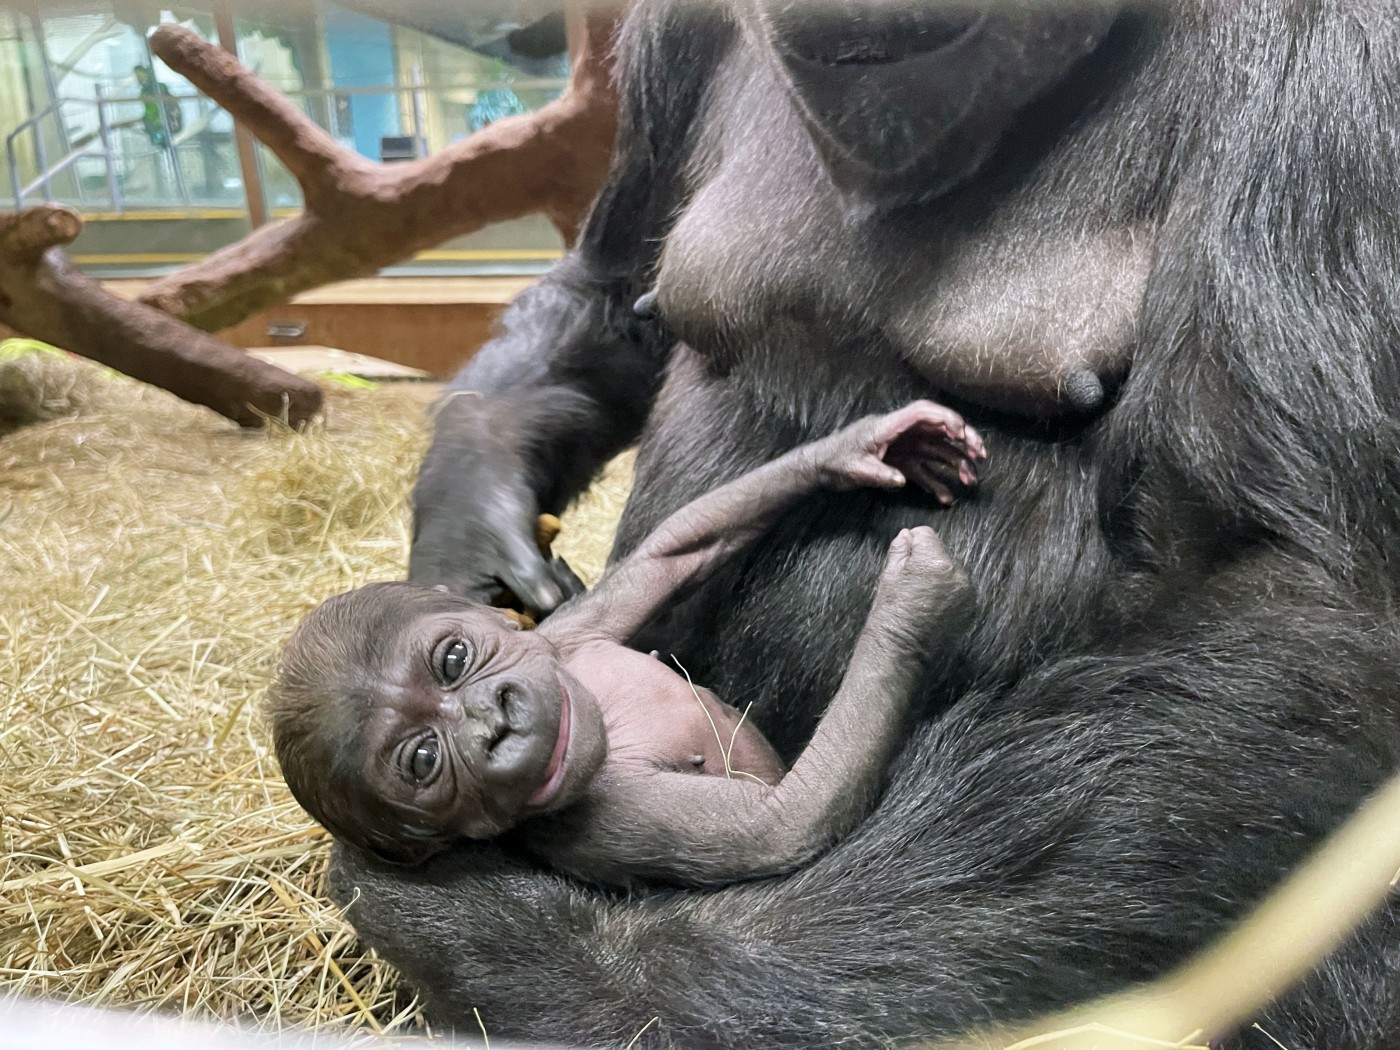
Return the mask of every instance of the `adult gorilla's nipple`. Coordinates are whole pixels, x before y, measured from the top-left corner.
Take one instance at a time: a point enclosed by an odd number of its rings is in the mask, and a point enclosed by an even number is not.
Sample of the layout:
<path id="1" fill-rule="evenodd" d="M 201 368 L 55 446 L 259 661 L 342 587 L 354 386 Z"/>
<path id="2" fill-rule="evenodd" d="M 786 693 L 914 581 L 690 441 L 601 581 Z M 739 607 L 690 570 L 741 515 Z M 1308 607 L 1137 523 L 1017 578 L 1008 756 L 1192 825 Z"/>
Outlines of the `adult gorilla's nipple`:
<path id="1" fill-rule="evenodd" d="M 645 320 L 656 320 L 660 315 L 660 310 L 658 304 L 658 294 L 655 288 L 638 297 L 633 306 L 633 311 L 636 316 Z"/>
<path id="2" fill-rule="evenodd" d="M 1063 390 L 1066 399 L 1071 407 L 1077 412 L 1090 412 L 1098 409 L 1104 404 L 1105 394 L 1102 382 L 1093 371 L 1086 369 L 1079 369 L 1070 373 L 1064 381 Z"/>

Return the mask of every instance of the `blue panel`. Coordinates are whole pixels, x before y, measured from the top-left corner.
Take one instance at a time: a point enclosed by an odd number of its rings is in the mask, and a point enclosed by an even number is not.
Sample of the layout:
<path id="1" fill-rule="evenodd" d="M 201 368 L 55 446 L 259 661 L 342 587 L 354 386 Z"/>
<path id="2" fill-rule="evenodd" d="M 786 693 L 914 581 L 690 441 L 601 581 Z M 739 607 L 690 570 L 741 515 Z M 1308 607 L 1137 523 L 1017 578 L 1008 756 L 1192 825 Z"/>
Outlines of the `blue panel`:
<path id="1" fill-rule="evenodd" d="M 391 28 L 383 22 L 327 4 L 324 10 L 325 35 L 333 86 L 338 88 L 393 87 L 396 82 L 395 60 Z M 400 112 L 396 96 L 391 93 L 348 96 L 353 142 L 356 150 L 367 157 L 379 160 L 381 137 L 401 134 Z"/>

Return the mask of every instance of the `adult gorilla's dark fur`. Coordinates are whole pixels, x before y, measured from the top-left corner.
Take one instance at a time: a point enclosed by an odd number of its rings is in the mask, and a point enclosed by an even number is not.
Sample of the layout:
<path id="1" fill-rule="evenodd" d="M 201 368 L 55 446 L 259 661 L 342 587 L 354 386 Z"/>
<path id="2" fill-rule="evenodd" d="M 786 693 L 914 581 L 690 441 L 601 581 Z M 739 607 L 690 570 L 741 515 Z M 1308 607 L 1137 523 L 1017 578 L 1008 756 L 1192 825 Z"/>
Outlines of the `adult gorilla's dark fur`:
<path id="1" fill-rule="evenodd" d="M 622 1043 L 657 1015 L 656 1038 L 687 1046 L 864 1046 L 1021 1017 L 1158 974 L 1221 932 L 1395 768 L 1400 751 L 1400 657 L 1395 628 L 1400 492 L 1400 7 L 1366 0 L 1232 0 L 1075 23 L 983 25 L 990 88 L 967 62 L 931 103 L 908 50 L 968 47 L 963 24 L 935 9 L 924 29 L 882 35 L 880 19 L 808 32 L 703 5 L 640 0 L 623 42 L 626 100 L 619 160 L 578 250 L 512 309 L 505 330 L 458 382 L 488 395 L 449 403 L 419 486 L 413 574 L 469 589 L 500 574 L 537 508 L 559 509 L 603 459 L 642 431 L 637 486 L 618 540 L 624 550 L 688 497 L 850 419 L 937 391 L 902 355 L 891 317 L 945 295 L 955 270 L 976 314 L 980 287 L 1032 250 L 1118 237 L 1143 270 L 1129 371 L 1110 408 L 1091 421 L 1027 424 L 961 405 L 992 438 L 988 479 L 978 495 L 945 513 L 907 496 L 819 498 L 655 632 L 695 676 L 737 703 L 752 698 L 764 731 L 791 755 L 840 678 L 887 542 L 901 526 L 931 521 L 980 589 L 977 627 L 929 676 L 926 720 L 890 773 L 887 797 L 863 829 L 803 873 L 712 893 L 614 898 L 486 849 L 465 849 L 418 872 L 386 869 L 341 848 L 334 883 L 360 931 L 427 993 L 436 1019 L 475 1031 L 474 1006 L 493 1035 Z M 1400 1046 L 1400 927 L 1395 910 L 1376 917 L 1300 991 L 1269 1010 L 1261 1025 L 1293 1050 Z M 798 70 L 825 77 L 861 65 L 865 94 L 809 92 L 800 118 L 755 25 Z M 658 279 L 666 322 L 701 353 L 677 352 L 629 306 Z M 1250 1031 L 1229 1046 L 1273 1046 Z"/>

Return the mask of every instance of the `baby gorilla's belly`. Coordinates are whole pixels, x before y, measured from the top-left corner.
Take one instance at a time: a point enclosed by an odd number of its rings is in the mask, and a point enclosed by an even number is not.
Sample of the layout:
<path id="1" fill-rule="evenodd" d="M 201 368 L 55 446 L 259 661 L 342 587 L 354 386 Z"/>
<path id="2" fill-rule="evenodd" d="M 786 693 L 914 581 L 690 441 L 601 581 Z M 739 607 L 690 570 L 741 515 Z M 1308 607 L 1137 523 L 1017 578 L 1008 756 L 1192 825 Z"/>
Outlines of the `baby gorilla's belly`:
<path id="1" fill-rule="evenodd" d="M 663 770 L 708 775 L 753 778 L 772 785 L 780 781 L 787 770 L 769 743 L 741 711 L 719 700 L 711 691 L 687 681 L 682 673 L 654 657 L 611 643 L 600 643 L 577 654 L 570 662 L 569 671 L 595 697 L 601 709 L 608 736 L 609 764 L 641 771 Z"/>

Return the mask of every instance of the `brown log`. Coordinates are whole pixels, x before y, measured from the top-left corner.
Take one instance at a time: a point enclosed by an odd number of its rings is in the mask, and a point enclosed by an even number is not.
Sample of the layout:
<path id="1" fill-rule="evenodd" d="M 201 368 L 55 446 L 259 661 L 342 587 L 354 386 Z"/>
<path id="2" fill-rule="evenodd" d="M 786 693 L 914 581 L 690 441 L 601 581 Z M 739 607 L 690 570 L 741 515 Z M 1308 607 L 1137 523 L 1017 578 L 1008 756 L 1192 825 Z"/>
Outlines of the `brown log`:
<path id="1" fill-rule="evenodd" d="M 0 217 L 0 322 L 24 334 L 107 365 L 134 378 L 159 386 L 186 400 L 212 408 L 244 426 L 260 426 L 266 417 L 280 418 L 294 426 L 303 424 L 320 410 L 322 395 L 316 384 L 260 360 L 154 308 L 118 298 L 76 270 L 59 246 L 71 242 L 83 228 L 79 213 L 63 206 L 47 205 Z"/>
<path id="2" fill-rule="evenodd" d="M 289 101 L 222 50 L 180 26 L 165 24 L 150 37 L 154 52 L 223 107 L 280 158 L 304 189 L 305 210 L 299 216 L 257 229 L 245 239 L 152 284 L 141 300 L 207 330 L 222 329 L 311 288 L 332 282 L 371 275 L 418 252 L 493 223 L 543 212 L 570 244 L 606 174 L 616 129 L 616 93 L 611 71 L 612 44 L 620 17 L 615 11 L 590 10 L 579 15 L 581 35 L 566 92 L 533 114 L 497 121 L 444 151 L 414 162 L 380 165 L 340 146 Z"/>

